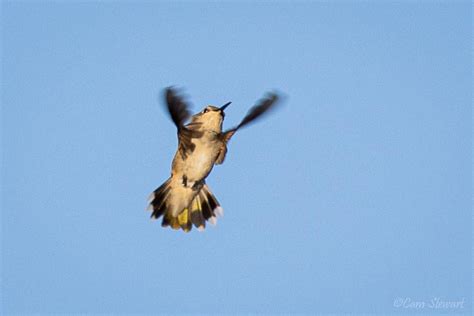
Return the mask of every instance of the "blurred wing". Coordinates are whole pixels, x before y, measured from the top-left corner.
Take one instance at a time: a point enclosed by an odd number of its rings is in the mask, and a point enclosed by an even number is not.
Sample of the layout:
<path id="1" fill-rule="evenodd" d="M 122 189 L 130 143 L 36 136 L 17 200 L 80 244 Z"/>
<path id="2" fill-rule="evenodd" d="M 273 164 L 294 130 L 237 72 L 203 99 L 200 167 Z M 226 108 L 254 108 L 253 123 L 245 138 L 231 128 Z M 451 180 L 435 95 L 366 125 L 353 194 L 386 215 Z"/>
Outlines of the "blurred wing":
<path id="1" fill-rule="evenodd" d="M 171 118 L 175 124 L 177 126 L 178 130 L 184 126 L 185 121 L 187 121 L 191 115 L 189 109 L 189 107 L 182 96 L 179 95 L 176 90 L 171 87 L 165 89 L 165 97 L 168 111 Z"/>
<path id="2" fill-rule="evenodd" d="M 203 134 L 194 128 L 185 126 L 185 122 L 189 119 L 191 115 L 189 109 L 189 107 L 182 96 L 178 94 L 176 90 L 171 87 L 165 89 L 165 95 L 166 103 L 169 114 L 171 118 L 175 124 L 178 130 L 179 148 L 181 155 L 185 158 L 187 154 L 193 151 L 195 147 L 191 140 L 194 137 L 199 137 Z"/>
<path id="3" fill-rule="evenodd" d="M 257 119 L 262 117 L 262 115 L 272 108 L 277 102 L 279 98 L 278 94 L 272 93 L 268 93 L 263 99 L 259 100 L 257 104 L 250 109 L 247 114 L 239 124 L 235 127 L 228 130 L 222 134 L 222 140 L 226 143 L 228 142 L 238 129 L 256 120 Z"/>
<path id="4" fill-rule="evenodd" d="M 247 114 L 238 126 L 235 128 L 236 130 L 259 118 L 266 112 L 274 106 L 279 97 L 274 93 L 269 93 L 266 97 L 260 100 L 259 100 L 258 104 L 254 106 L 249 110 Z"/>
<path id="5" fill-rule="evenodd" d="M 247 114 L 243 119 L 237 126 L 226 131 L 220 134 L 222 145 L 220 152 L 215 163 L 217 164 L 221 164 L 224 162 L 227 152 L 227 144 L 228 142 L 236 132 L 237 130 L 255 120 L 260 117 L 269 110 L 274 107 L 277 102 L 279 98 L 277 94 L 273 93 L 269 93 L 266 97 L 262 99 L 254 106 L 249 110 Z"/>

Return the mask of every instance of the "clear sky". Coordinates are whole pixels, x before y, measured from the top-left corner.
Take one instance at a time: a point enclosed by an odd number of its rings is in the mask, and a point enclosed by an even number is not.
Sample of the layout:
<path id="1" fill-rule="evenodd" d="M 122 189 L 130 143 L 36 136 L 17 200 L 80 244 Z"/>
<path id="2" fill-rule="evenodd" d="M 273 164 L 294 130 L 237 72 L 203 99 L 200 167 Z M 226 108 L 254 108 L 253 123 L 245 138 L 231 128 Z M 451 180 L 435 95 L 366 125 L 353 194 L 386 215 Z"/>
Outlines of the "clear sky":
<path id="1" fill-rule="evenodd" d="M 471 273 L 472 118 L 471 107 L 471 4 L 467 2 L 429 2 L 249 3 L 16 2 L 2 2 L 2 33 L 2 305 L 4 313 L 288 313 L 370 312 L 379 313 L 469 313 L 472 304 Z M 272 114 L 233 137 L 225 164 L 214 169 L 207 182 L 225 209 L 225 216 L 203 233 L 194 230 L 188 234 L 163 228 L 145 212 L 147 196 L 168 177 L 177 142 L 176 131 L 162 107 L 161 89 L 172 84 L 185 88 L 196 112 L 206 105 L 234 101 L 227 111 L 225 126 L 233 126 L 266 91 L 275 89 L 285 94 L 286 102 Z M 433 298 L 464 302 L 462 307 L 448 309 L 427 307 Z M 395 306 L 399 298 L 413 302 L 426 302 L 425 307 Z"/>

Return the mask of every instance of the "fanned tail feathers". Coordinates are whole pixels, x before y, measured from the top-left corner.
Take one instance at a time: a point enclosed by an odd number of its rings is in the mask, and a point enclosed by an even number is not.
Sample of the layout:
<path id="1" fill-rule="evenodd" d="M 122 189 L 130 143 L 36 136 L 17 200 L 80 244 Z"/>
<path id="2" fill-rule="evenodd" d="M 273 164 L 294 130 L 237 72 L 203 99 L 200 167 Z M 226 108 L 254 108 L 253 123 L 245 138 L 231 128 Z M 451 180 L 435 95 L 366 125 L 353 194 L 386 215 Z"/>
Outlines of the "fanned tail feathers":
<path id="1" fill-rule="evenodd" d="M 173 217 L 171 213 L 167 211 L 166 201 L 170 191 L 170 180 L 168 180 L 150 195 L 148 210 L 152 211 L 151 218 L 157 219 L 163 216 L 162 222 L 162 226 L 165 227 L 169 226 L 173 229 L 177 230 L 181 229 L 187 233 L 191 230 L 193 225 L 199 230 L 201 231 L 205 229 L 207 220 L 214 225 L 217 223 L 217 216 L 223 216 L 223 210 L 216 198 L 210 191 L 207 185 L 205 183 L 199 192 L 192 201 L 188 207 L 182 210 L 177 216 Z"/>

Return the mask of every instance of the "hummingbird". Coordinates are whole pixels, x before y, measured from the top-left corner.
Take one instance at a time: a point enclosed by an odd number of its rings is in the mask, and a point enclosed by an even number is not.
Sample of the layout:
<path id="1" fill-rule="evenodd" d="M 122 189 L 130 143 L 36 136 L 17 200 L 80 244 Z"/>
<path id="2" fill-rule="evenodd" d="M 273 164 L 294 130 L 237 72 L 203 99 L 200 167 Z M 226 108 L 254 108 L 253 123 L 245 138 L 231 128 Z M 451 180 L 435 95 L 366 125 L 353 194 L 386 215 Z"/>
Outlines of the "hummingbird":
<path id="1" fill-rule="evenodd" d="M 169 87 L 164 90 L 164 96 L 166 107 L 171 118 L 177 128 L 178 147 L 171 166 L 171 175 L 164 183 L 149 195 L 147 211 L 151 211 L 151 219 L 158 219 L 162 217 L 162 226 L 189 232 L 193 225 L 200 231 L 205 229 L 207 221 L 215 226 L 217 215 L 222 216 L 223 210 L 218 201 L 209 188 L 205 181 L 215 165 L 223 164 L 227 153 L 227 145 L 234 134 L 241 128 L 258 118 L 276 105 L 280 97 L 275 93 L 268 93 L 252 107 L 238 125 L 225 131 L 221 130 L 225 116 L 225 110 L 232 102 L 228 102 L 219 107 L 208 105 L 202 111 L 191 116 L 188 104 L 182 95 L 173 87 Z"/>

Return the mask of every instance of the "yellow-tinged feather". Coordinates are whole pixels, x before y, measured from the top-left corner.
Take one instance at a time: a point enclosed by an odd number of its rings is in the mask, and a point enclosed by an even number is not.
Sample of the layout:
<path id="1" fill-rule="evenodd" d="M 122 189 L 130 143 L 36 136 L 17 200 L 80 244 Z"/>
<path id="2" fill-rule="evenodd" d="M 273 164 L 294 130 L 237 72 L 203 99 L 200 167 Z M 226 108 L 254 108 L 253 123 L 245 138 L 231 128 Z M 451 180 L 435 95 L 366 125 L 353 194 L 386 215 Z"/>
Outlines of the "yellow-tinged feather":
<path id="1" fill-rule="evenodd" d="M 188 221 L 188 210 L 186 207 L 177 217 L 179 225 L 183 225 L 187 223 Z"/>
<path id="2" fill-rule="evenodd" d="M 201 212 L 202 210 L 202 206 L 201 202 L 200 197 L 198 194 L 196 197 L 196 202 L 198 211 Z"/>

